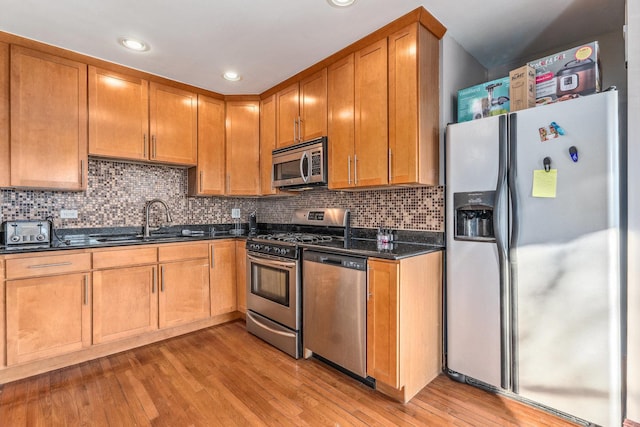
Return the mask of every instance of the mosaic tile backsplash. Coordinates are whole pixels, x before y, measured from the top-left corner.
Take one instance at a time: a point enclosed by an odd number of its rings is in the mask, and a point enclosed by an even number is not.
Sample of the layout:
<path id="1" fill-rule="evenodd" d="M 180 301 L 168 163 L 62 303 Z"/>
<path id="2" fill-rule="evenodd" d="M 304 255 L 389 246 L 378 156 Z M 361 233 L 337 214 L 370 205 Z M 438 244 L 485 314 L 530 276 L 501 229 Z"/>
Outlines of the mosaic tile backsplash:
<path id="1" fill-rule="evenodd" d="M 144 206 L 146 201 L 156 198 L 164 200 L 170 209 L 174 224 L 232 224 L 231 208 L 240 208 L 243 223 L 251 211 L 257 209 L 259 222 L 288 223 L 295 208 L 334 207 L 350 208 L 352 215 L 352 225 L 356 227 L 373 228 L 383 225 L 397 229 L 437 231 L 444 231 L 444 187 L 414 188 L 349 192 L 331 191 L 324 189 L 306 191 L 294 196 L 266 198 L 187 197 L 187 169 L 164 166 L 124 163 L 90 158 L 89 164 L 88 185 L 86 192 L 72 192 L 0 189 L 1 220 L 38 219 L 53 216 L 57 228 L 79 228 L 133 226 L 142 225 L 144 221 Z M 60 219 L 60 209 L 77 209 L 79 219 Z M 160 221 L 165 214 L 158 206 L 152 212 L 155 220 Z"/>

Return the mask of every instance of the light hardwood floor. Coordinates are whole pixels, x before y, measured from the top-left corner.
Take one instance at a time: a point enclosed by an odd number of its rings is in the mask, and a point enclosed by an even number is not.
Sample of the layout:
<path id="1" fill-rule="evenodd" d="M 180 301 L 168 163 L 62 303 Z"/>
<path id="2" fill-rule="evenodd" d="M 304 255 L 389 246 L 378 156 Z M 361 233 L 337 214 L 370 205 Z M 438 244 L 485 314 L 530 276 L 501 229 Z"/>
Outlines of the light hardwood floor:
<path id="1" fill-rule="evenodd" d="M 158 343 L 0 386 L 0 425 L 4 427 L 23 426 L 149 426 L 245 426 L 249 425 L 298 426 L 573 426 L 570 423 L 507 398 L 454 382 L 442 375 L 419 393 L 409 404 L 403 405 L 392 400 L 314 359 L 296 361 L 246 332 L 242 321 L 236 321 Z"/>

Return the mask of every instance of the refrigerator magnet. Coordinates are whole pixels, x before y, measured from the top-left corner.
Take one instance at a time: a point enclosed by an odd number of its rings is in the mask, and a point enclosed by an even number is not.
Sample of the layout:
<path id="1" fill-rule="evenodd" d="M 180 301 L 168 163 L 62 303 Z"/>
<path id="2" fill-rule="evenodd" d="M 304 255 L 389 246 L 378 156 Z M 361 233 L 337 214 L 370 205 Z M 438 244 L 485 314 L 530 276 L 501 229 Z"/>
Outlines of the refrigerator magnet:
<path id="1" fill-rule="evenodd" d="M 576 147 L 575 146 L 571 146 L 569 149 L 569 153 L 571 158 L 573 162 L 577 162 L 578 160 L 578 151 Z"/>

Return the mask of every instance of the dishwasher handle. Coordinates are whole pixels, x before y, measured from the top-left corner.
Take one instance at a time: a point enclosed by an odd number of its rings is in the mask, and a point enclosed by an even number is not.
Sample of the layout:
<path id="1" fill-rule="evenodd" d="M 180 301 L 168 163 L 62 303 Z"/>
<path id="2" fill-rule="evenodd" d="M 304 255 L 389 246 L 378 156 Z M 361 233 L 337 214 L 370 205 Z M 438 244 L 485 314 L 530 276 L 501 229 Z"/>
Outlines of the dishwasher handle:
<path id="1" fill-rule="evenodd" d="M 343 265 L 343 261 L 340 259 L 336 259 L 324 256 L 322 257 L 320 257 L 319 262 L 325 264 L 329 264 L 341 266 Z"/>

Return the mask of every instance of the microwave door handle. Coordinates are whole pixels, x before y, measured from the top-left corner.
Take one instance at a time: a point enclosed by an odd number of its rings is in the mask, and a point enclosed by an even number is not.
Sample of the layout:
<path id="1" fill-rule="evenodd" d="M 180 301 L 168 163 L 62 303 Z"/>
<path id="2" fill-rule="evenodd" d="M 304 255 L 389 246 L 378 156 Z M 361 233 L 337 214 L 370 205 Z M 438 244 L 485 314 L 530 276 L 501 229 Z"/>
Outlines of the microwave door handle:
<path id="1" fill-rule="evenodd" d="M 303 165 L 306 159 L 308 164 L 308 153 L 304 152 L 301 157 L 300 160 L 300 172 L 303 182 L 306 183 L 309 181 L 309 174 L 305 175 Z M 308 170 L 310 174 L 310 167 L 307 168 Z"/>

